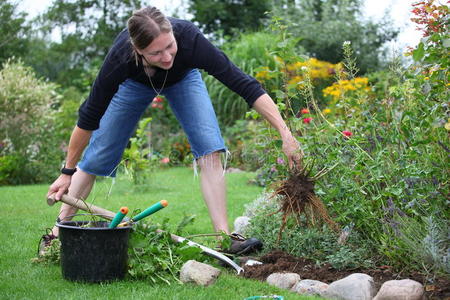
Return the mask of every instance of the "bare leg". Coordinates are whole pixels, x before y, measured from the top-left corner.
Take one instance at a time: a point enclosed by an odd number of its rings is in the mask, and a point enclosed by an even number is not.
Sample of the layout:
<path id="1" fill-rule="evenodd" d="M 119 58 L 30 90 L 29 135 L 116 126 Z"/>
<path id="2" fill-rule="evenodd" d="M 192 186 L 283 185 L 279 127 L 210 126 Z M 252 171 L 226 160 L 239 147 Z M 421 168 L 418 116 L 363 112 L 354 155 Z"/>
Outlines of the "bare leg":
<path id="1" fill-rule="evenodd" d="M 72 180 L 69 189 L 68 194 L 78 199 L 86 199 L 91 191 L 95 181 L 96 176 L 87 173 L 82 171 L 83 170 L 78 169 L 78 171 L 72 176 Z M 59 218 L 62 220 L 67 221 L 72 218 L 67 217 L 76 213 L 78 209 L 71 206 L 63 203 L 60 209 Z M 59 228 L 55 226 L 52 230 L 52 233 L 57 236 L 59 232 Z"/>
<path id="2" fill-rule="evenodd" d="M 227 217 L 225 177 L 224 175 L 219 152 L 216 152 L 202 157 L 197 160 L 201 171 L 201 187 L 205 203 L 206 203 L 215 232 L 223 231 L 228 234 L 229 230 Z"/>

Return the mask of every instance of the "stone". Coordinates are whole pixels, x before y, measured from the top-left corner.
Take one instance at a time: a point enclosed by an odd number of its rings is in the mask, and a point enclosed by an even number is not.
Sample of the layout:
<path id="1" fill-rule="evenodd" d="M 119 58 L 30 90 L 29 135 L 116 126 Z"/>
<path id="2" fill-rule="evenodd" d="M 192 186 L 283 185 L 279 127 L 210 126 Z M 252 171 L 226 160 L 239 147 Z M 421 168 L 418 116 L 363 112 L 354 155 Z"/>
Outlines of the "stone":
<path id="1" fill-rule="evenodd" d="M 188 260 L 182 267 L 180 273 L 180 278 L 181 282 L 186 283 L 192 283 L 203 286 L 208 286 L 214 283 L 220 274 L 220 270 L 207 264 L 202 263 L 194 260 Z"/>
<path id="2" fill-rule="evenodd" d="M 301 280 L 294 285 L 291 290 L 299 294 L 310 295 L 315 295 L 322 296 L 328 288 L 329 285 L 320 281 L 315 280 L 305 279 L 306 280 Z"/>
<path id="3" fill-rule="evenodd" d="M 239 234 L 244 235 L 246 229 L 250 223 L 250 217 L 246 216 L 239 216 L 241 217 L 237 217 L 234 222 L 234 232 Z"/>
<path id="4" fill-rule="evenodd" d="M 392 280 L 384 282 L 374 299 L 375 300 L 419 300 L 424 299 L 424 288 L 422 284 L 416 281 L 409 279 L 405 279 L 403 280 Z"/>
<path id="5" fill-rule="evenodd" d="M 290 289 L 301 279 L 299 275 L 296 273 L 273 273 L 267 277 L 266 282 L 271 285 L 284 289 Z"/>
<path id="6" fill-rule="evenodd" d="M 245 263 L 244 265 L 247 266 L 251 266 L 264 264 L 261 262 L 256 260 L 250 259 L 248 259 Z"/>
<path id="7" fill-rule="evenodd" d="M 322 296 L 327 298 L 343 300 L 372 300 L 375 295 L 376 291 L 374 281 L 372 277 L 366 274 L 360 273 L 354 273 L 342 279 L 332 282 Z"/>

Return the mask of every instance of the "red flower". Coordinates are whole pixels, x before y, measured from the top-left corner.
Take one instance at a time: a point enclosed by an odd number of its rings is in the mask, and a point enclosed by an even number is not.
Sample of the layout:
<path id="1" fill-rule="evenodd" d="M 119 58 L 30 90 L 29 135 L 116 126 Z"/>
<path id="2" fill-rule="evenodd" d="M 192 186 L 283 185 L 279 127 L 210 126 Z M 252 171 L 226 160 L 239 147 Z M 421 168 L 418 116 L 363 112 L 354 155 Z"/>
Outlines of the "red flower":
<path id="1" fill-rule="evenodd" d="M 354 134 L 352 132 L 348 131 L 342 131 L 343 135 L 348 138 L 349 137 L 350 137 Z"/>
<path id="2" fill-rule="evenodd" d="M 171 160 L 167 157 L 165 157 L 161 159 L 160 162 L 160 163 L 164 164 L 168 164 L 170 161 Z"/>
<path id="3" fill-rule="evenodd" d="M 310 117 L 306 118 L 304 118 L 303 121 L 303 123 L 308 124 L 312 121 L 312 118 Z"/>
<path id="4" fill-rule="evenodd" d="M 301 108 L 301 114 L 309 114 L 310 112 L 307 108 L 303 108 L 302 110 Z"/>
<path id="5" fill-rule="evenodd" d="M 155 97 L 153 100 L 153 101 L 159 103 L 161 103 L 165 100 L 161 97 Z"/>

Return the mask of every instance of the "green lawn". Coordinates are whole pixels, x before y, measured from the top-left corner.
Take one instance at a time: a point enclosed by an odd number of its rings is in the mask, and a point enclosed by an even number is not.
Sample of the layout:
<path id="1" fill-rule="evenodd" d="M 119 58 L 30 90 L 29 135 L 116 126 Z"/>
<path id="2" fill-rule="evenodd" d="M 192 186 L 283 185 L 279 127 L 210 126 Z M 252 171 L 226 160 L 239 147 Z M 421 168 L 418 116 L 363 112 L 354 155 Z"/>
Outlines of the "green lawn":
<path id="1" fill-rule="evenodd" d="M 44 198 L 49 185 L 30 185 L 32 186 L 0 187 L 0 198 L 3 208 L 1 212 L 1 229 L 0 284 L 0 299 L 109 299 L 121 297 L 137 299 L 243 299 L 250 296 L 275 294 L 282 295 L 287 299 L 313 299 L 309 297 L 304 297 L 272 287 L 264 283 L 236 277 L 231 269 L 222 268 L 222 273 L 215 285 L 205 288 L 192 285 L 163 285 L 151 286 L 148 282 L 127 280 L 105 284 L 86 284 L 70 282 L 62 279 L 60 267 L 52 265 L 33 264 L 29 261 L 35 256 L 38 240 L 46 228 L 54 224 L 60 205 L 48 207 Z M 169 218 L 169 223 L 176 225 L 182 218 L 184 214 L 197 214 L 196 222 L 186 228 L 189 234 L 210 233 L 212 228 L 199 188 L 199 178 L 195 178 L 190 168 L 171 168 L 158 171 L 151 177 L 146 187 L 134 187 L 126 177 L 122 176 L 113 183 L 109 178 L 98 181 L 89 201 L 115 212 L 122 206 L 128 206 L 130 210 L 144 208 L 162 199 L 168 200 L 170 206 L 150 217 L 157 222 L 161 222 L 165 217 Z M 249 173 L 227 174 L 229 215 L 230 223 L 243 212 L 244 205 L 254 200 L 261 191 L 257 186 L 246 184 L 253 175 Z"/>

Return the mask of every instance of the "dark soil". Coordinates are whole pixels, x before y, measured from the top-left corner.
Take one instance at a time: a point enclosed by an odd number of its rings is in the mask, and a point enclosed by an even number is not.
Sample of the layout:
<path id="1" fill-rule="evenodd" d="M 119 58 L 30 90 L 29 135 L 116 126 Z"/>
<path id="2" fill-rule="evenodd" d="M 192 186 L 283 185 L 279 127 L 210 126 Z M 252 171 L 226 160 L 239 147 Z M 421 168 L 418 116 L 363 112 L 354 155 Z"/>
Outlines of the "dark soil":
<path id="1" fill-rule="evenodd" d="M 329 284 L 334 281 L 341 279 L 353 273 L 363 273 L 372 276 L 376 284 L 378 290 L 384 282 L 390 280 L 412 279 L 423 284 L 427 299 L 441 299 L 450 300 L 450 278 L 436 278 L 432 281 L 425 276 L 419 273 L 407 273 L 395 272 L 390 266 L 383 266 L 373 269 L 364 269 L 360 268 L 349 270 L 337 270 L 333 268 L 328 264 L 317 266 L 314 261 L 303 258 L 295 257 L 281 251 L 273 251 L 257 259 L 264 264 L 252 266 L 245 266 L 244 277 L 264 281 L 271 274 L 277 272 L 290 272 L 299 274 L 301 279 L 311 279 L 321 281 Z"/>

